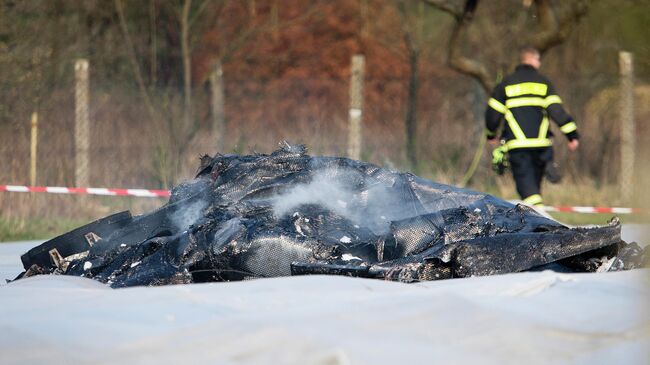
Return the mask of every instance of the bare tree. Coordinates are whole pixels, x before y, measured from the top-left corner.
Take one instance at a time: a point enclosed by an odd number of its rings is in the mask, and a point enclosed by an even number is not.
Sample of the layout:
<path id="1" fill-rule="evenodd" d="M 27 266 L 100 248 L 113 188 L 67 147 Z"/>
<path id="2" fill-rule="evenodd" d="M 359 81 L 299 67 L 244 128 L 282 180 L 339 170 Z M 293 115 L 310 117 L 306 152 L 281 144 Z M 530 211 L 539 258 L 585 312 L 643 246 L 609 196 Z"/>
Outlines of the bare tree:
<path id="1" fill-rule="evenodd" d="M 158 120 L 157 115 L 144 81 L 133 42 L 128 27 L 123 4 L 121 0 L 114 0 L 116 11 L 118 15 L 121 30 L 125 39 L 128 57 L 135 76 L 138 87 L 145 102 L 145 105 L 149 113 L 150 117 L 154 123 Z"/>
<path id="2" fill-rule="evenodd" d="M 200 129 L 200 121 L 194 116 L 193 81 L 201 84 L 207 80 L 209 75 L 197 81 L 193 76 L 192 63 L 193 51 L 204 30 L 210 27 L 221 29 L 221 23 L 227 15 L 224 9 L 229 6 L 238 6 L 237 2 L 229 0 L 184 0 L 176 2 L 159 2 L 151 1 L 149 5 L 149 17 L 152 41 L 155 37 L 156 23 L 156 14 L 161 13 L 161 22 L 166 21 L 168 35 L 173 41 L 167 40 L 169 46 L 180 48 L 181 67 L 178 73 L 182 81 L 182 101 L 178 101 L 174 95 L 178 93 L 173 85 L 156 98 L 155 89 L 146 87 L 140 64 L 139 57 L 151 59 L 152 83 L 156 78 L 154 72 L 156 65 L 155 47 L 152 43 L 149 56 L 139 55 L 132 39 L 133 31 L 129 30 L 125 8 L 126 0 L 114 0 L 116 10 L 127 50 L 127 54 L 140 92 L 149 115 L 157 132 L 161 134 L 156 139 L 160 145 L 154 163 L 156 173 L 164 186 L 173 183 L 180 169 L 180 164 Z M 259 34 L 303 20 L 317 12 L 317 7 L 313 6 L 299 16 L 283 22 L 278 21 L 277 8 L 265 17 L 257 13 L 255 1 L 249 1 L 247 8 L 248 17 L 245 23 L 238 25 L 236 31 L 223 32 L 216 47 L 214 65 L 225 65 L 234 54 Z M 224 131 L 214 131 L 215 136 L 221 136 Z M 174 112 L 180 109 L 180 115 L 178 119 Z M 223 121 L 212 125 L 223 126 Z M 177 27 L 168 27 L 175 23 Z"/>
<path id="3" fill-rule="evenodd" d="M 191 56 L 189 40 L 189 30 L 190 26 L 189 21 L 190 11 L 192 4 L 192 0 L 184 0 L 180 17 L 181 39 L 182 58 L 183 68 L 183 93 L 184 97 L 183 118 L 185 127 L 192 125 L 192 87 L 191 83 L 192 79 L 191 74 Z"/>
<path id="4" fill-rule="evenodd" d="M 249 41 L 261 34 L 270 31 L 275 39 L 278 35 L 279 29 L 305 20 L 317 13 L 319 9 L 315 4 L 311 4 L 306 11 L 295 17 L 280 22 L 279 17 L 278 1 L 273 1 L 267 18 L 263 19 L 258 13 L 256 0 L 248 0 L 248 13 L 251 20 L 250 26 L 244 27 L 229 37 L 220 37 L 218 46 L 215 50 L 210 71 L 204 79 L 197 82 L 201 83 L 209 81 L 211 93 L 212 134 L 215 141 L 215 145 L 220 152 L 225 146 L 225 91 L 223 66 L 229 62 L 236 52 L 246 45 Z M 224 19 L 220 18 L 221 11 L 228 0 L 220 2 L 221 5 L 212 18 L 212 27 L 220 32 L 222 27 L 221 23 Z"/>
<path id="5" fill-rule="evenodd" d="M 494 87 L 494 78 L 484 63 L 477 59 L 464 56 L 461 49 L 468 28 L 471 24 L 477 7 L 480 0 L 421 0 L 426 3 L 453 16 L 455 22 L 449 38 L 447 53 L 448 65 L 453 69 L 476 79 L 488 94 Z M 529 4 L 534 4 L 538 21 L 538 30 L 529 34 L 523 29 L 519 30 L 518 34 L 524 34 L 525 43 L 530 44 L 537 48 L 542 55 L 551 48 L 564 42 L 578 22 L 588 11 L 588 0 L 573 0 L 558 17 L 558 6 L 554 6 L 550 0 L 525 0 L 523 4 L 524 8 Z M 489 4 L 494 5 L 494 0 Z"/>
<path id="6" fill-rule="evenodd" d="M 400 0 L 398 6 L 402 20 L 403 37 L 407 52 L 407 56 L 409 67 L 408 97 L 407 100 L 407 111 L 405 119 L 406 145 L 406 151 L 407 159 L 412 169 L 417 170 L 418 166 L 417 149 L 417 115 L 418 107 L 417 102 L 419 87 L 419 72 L 418 65 L 421 52 L 420 35 L 410 24 L 407 13 L 404 1 Z M 417 18 L 416 26 L 422 20 Z"/>
<path id="7" fill-rule="evenodd" d="M 198 122 L 193 118 L 192 89 L 192 74 L 191 61 L 193 44 L 192 35 L 192 27 L 211 3 L 217 3 L 215 14 L 219 14 L 222 7 L 229 0 L 222 0 L 218 2 L 211 0 L 204 0 L 199 3 L 195 3 L 191 0 L 184 0 L 179 8 L 171 4 L 165 4 L 171 7 L 171 12 L 178 20 L 181 50 L 183 90 L 182 117 L 179 123 L 170 111 L 173 106 L 165 102 L 154 103 L 151 90 L 146 87 L 138 56 L 128 27 L 123 0 L 114 0 L 121 30 L 125 40 L 129 59 L 139 89 L 156 131 L 160 136 L 156 139 L 160 145 L 158 149 L 167 151 L 161 154 L 163 160 L 155 163 L 157 172 L 163 185 L 171 184 L 179 168 L 180 158 L 186 150 L 189 144 L 199 128 Z M 152 1 L 150 5 L 150 24 L 152 43 L 155 38 L 155 25 L 156 3 Z M 155 71 L 156 69 L 155 44 L 151 45 L 151 83 L 156 79 Z"/>
<path id="8" fill-rule="evenodd" d="M 495 86 L 496 70 L 490 71 L 484 62 L 480 61 L 478 57 L 472 58 L 464 55 L 462 51 L 463 43 L 466 39 L 466 33 L 473 19 L 480 0 L 422 0 L 427 4 L 451 15 L 454 19 L 453 28 L 449 37 L 447 51 L 447 62 L 451 68 L 478 81 L 488 95 Z M 553 47 L 563 43 L 582 17 L 587 13 L 589 5 L 588 0 L 574 0 L 563 6 L 549 0 L 522 0 L 524 10 L 534 5 L 538 23 L 533 32 L 522 29 L 515 30 L 525 43 L 536 47 L 542 55 Z M 462 186 L 468 183 L 481 158 L 484 145 L 483 133 L 479 133 L 479 139 L 478 148 L 471 164 L 461 183 Z M 497 1 L 489 1 L 490 5 L 494 6 Z"/>
<path id="9" fill-rule="evenodd" d="M 405 145 L 406 158 L 411 169 L 416 173 L 419 166 L 418 159 L 418 133 L 417 129 L 418 111 L 418 98 L 420 86 L 420 63 L 423 47 L 426 43 L 423 28 L 424 19 L 423 12 L 424 8 L 423 3 L 414 3 L 407 0 L 391 0 L 388 7 L 375 9 L 375 12 L 383 10 L 387 13 L 369 14 L 374 11 L 368 8 L 365 0 L 360 3 L 360 14 L 362 18 L 362 32 L 406 62 L 408 66 L 408 73 L 406 111 L 404 119 Z M 375 19 L 383 17 L 390 19 L 395 18 L 400 23 L 396 24 L 400 32 L 394 32 L 395 26 L 387 26 L 379 22 L 370 23 L 363 20 L 370 17 Z"/>

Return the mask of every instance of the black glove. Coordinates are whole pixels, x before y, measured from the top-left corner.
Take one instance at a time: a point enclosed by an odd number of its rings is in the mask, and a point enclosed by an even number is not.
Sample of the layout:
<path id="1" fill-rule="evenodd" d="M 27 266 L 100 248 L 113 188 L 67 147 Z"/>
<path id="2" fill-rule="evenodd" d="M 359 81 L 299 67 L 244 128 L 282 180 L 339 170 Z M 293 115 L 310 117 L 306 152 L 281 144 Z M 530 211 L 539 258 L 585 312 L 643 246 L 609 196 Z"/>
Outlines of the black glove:
<path id="1" fill-rule="evenodd" d="M 562 178 L 561 174 L 558 169 L 558 165 L 554 162 L 550 161 L 546 164 L 545 168 L 545 172 L 544 173 L 546 178 L 550 183 L 555 184 L 559 183 L 560 182 Z"/>

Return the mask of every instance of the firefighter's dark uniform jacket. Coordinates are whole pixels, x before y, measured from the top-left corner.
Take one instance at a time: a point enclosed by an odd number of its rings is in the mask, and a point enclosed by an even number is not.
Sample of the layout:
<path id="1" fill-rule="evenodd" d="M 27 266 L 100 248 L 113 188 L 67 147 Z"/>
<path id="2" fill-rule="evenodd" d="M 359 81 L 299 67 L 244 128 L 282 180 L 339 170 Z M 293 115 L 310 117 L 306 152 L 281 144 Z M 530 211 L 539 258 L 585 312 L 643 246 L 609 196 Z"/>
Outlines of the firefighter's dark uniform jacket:
<path id="1" fill-rule="evenodd" d="M 517 161 L 512 159 L 518 156 L 537 154 L 541 156 L 548 150 L 552 157 L 552 134 L 549 128 L 549 117 L 555 121 L 569 140 L 578 139 L 577 126 L 572 117 L 563 109 L 561 100 L 550 81 L 530 65 L 523 64 L 516 67 L 514 72 L 506 77 L 495 89 L 488 103 L 486 114 L 486 134 L 488 139 L 496 138 L 497 130 L 502 122 L 505 121 L 501 137 L 505 144 L 505 148 L 510 152 L 513 172 L 519 193 L 525 201 L 531 204 L 541 204 L 542 200 L 539 194 L 539 187 L 543 173 L 544 163 L 534 163 L 526 168 L 532 171 L 522 171 L 517 165 Z M 536 157 L 527 156 L 528 162 Z M 531 181 L 526 182 L 526 178 Z"/>

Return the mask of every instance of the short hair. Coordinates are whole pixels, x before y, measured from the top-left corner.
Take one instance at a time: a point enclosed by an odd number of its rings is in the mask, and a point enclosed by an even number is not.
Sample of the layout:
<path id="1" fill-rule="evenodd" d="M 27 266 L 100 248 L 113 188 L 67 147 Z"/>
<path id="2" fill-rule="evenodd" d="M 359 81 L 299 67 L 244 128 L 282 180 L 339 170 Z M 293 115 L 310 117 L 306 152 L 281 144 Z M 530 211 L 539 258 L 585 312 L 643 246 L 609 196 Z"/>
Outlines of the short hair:
<path id="1" fill-rule="evenodd" d="M 538 49 L 535 47 L 531 45 L 523 45 L 519 50 L 519 52 L 520 58 L 527 54 L 540 55 L 541 55 Z"/>

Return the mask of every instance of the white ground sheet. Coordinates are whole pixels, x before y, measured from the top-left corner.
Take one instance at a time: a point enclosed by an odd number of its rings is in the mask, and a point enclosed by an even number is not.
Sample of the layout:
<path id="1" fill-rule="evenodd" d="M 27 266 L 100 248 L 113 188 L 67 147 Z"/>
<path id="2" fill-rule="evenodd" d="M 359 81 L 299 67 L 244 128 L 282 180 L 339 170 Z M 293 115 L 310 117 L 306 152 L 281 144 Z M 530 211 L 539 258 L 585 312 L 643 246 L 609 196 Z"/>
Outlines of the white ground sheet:
<path id="1" fill-rule="evenodd" d="M 130 288 L 113 290 L 93 280 L 63 276 L 39 276 L 0 286 L 0 364 L 300 364 L 630 364 L 648 364 L 650 357 L 650 269 L 622 272 L 587 274 L 525 273 L 411 284 L 352 278 L 319 276 L 264 279 L 242 282 Z M 21 270 L 20 255 L 40 242 L 0 244 L 0 278 L 14 278 Z M 647 226 L 628 227 L 623 239 L 640 240 L 649 236 Z"/>

